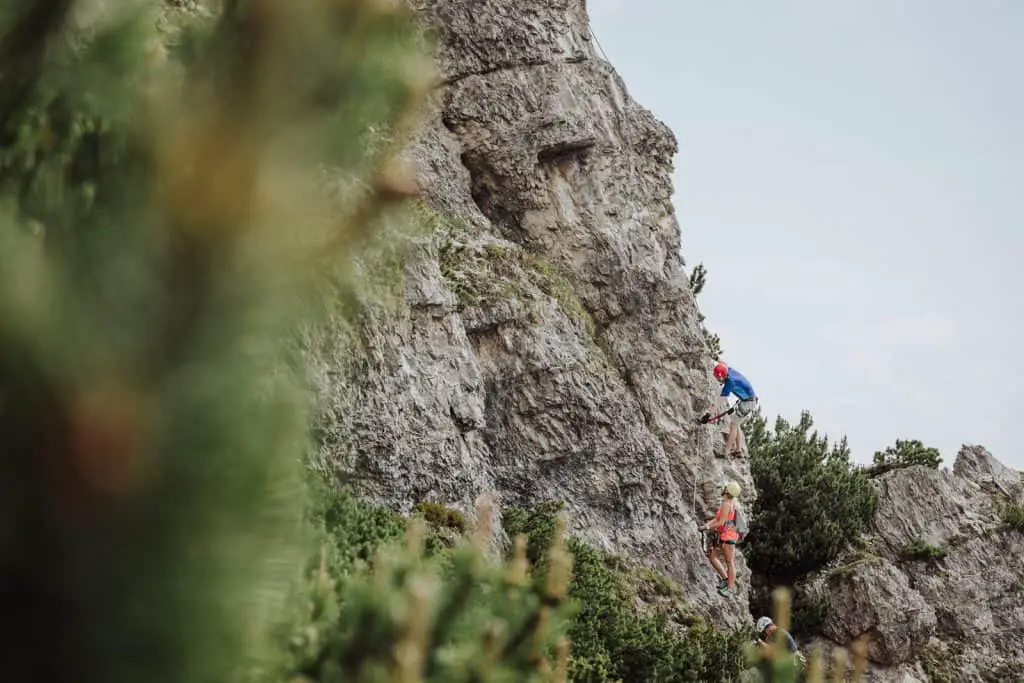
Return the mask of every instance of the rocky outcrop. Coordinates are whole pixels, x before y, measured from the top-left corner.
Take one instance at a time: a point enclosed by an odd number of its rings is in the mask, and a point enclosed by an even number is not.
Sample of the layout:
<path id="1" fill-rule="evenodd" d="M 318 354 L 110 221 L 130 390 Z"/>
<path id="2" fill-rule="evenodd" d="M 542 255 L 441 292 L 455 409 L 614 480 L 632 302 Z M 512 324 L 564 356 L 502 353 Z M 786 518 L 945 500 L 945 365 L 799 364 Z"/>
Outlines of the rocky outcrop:
<path id="1" fill-rule="evenodd" d="M 1004 465 L 994 458 L 987 450 L 979 446 L 965 446 L 961 451 L 953 466 L 953 474 L 975 484 L 988 493 L 1009 499 L 1018 500 L 1024 497 L 1024 476 L 1018 471 Z"/>
<path id="2" fill-rule="evenodd" d="M 848 573 L 834 573 L 829 578 L 824 598 L 829 614 L 833 616 L 826 622 L 824 634 L 834 641 L 847 643 L 864 634 L 870 634 L 868 654 L 870 660 L 885 665 L 891 665 L 910 660 L 917 653 L 934 630 L 936 623 L 935 611 L 920 594 L 912 589 L 904 573 L 891 563 L 883 559 L 863 561 Z"/>
<path id="3" fill-rule="evenodd" d="M 827 610 L 822 634 L 831 641 L 848 647 L 857 637 L 867 637 L 874 681 L 1009 681 L 1024 678 L 1024 532 L 1005 523 L 1001 516 L 1002 506 L 1024 504 L 1021 473 L 1006 467 L 980 446 L 964 446 L 950 471 L 917 466 L 891 471 L 876 479 L 880 505 L 864 546 L 815 578 L 808 590 Z"/>
<path id="4" fill-rule="evenodd" d="M 722 481 L 736 477 L 749 495 L 752 487 L 745 460 L 721 458 L 721 431 L 695 423 L 714 398 L 708 354 L 680 252 L 680 232 L 670 201 L 672 160 L 677 144 L 671 132 L 631 98 L 614 69 L 594 54 L 584 0 L 415 0 L 412 4 L 437 38 L 442 82 L 409 156 L 417 164 L 426 197 L 429 229 L 405 264 L 402 303 L 393 311 L 366 306 L 355 343 L 338 329 L 313 333 L 306 341 L 325 409 L 321 429 L 324 462 L 359 482 L 365 494 L 403 511 L 426 499 L 469 510 L 481 493 L 494 493 L 500 507 L 560 499 L 568 504 L 570 529 L 598 547 L 637 559 L 677 580 L 695 606 L 722 626 L 749 621 L 745 590 L 748 572 L 739 556 L 740 596 L 727 600 L 715 593 L 715 576 L 701 552 L 696 523 L 712 515 Z M 356 350 L 364 355 L 357 384 L 336 381 Z"/>

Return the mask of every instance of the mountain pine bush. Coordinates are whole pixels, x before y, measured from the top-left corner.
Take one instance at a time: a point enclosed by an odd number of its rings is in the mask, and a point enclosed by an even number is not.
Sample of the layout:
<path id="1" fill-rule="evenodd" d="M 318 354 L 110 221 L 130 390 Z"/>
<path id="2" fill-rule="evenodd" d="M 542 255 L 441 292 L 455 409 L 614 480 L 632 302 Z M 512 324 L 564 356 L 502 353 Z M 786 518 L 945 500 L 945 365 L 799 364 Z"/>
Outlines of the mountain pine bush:
<path id="1" fill-rule="evenodd" d="M 482 682 L 566 680 L 569 642 L 562 637 L 569 613 L 564 599 L 572 563 L 559 533 L 552 534 L 546 556 L 551 556 L 553 569 L 544 582 L 531 582 L 523 546 L 504 563 L 487 560 L 483 548 L 489 540 L 490 506 L 483 505 L 473 532 L 451 545 L 441 540 L 446 528 L 444 520 L 438 525 L 419 515 L 411 519 L 361 501 L 349 493 L 316 482 L 308 521 L 318 548 L 294 592 L 289 610 L 278 626 L 279 657 L 274 666 L 249 672 L 248 680 L 262 683 L 366 681 Z"/>
<path id="2" fill-rule="evenodd" d="M 809 413 L 803 412 L 799 423 L 791 424 L 779 416 L 773 431 L 762 417 L 756 417 L 745 425 L 752 475 L 758 494 L 752 508 L 750 539 L 744 549 L 746 559 L 753 571 L 766 578 L 770 586 L 791 584 L 834 559 L 856 539 L 873 517 L 877 504 L 877 495 L 866 473 L 852 462 L 845 438 L 835 445 L 812 429 L 813 421 Z"/>
<path id="3" fill-rule="evenodd" d="M 884 451 L 876 451 L 873 455 L 873 463 L 868 469 L 869 476 L 877 476 L 890 470 L 920 465 L 934 469 L 938 469 L 942 461 L 941 455 L 938 449 L 926 446 L 919 440 L 909 440 L 897 439 L 894 444 L 889 446 Z"/>

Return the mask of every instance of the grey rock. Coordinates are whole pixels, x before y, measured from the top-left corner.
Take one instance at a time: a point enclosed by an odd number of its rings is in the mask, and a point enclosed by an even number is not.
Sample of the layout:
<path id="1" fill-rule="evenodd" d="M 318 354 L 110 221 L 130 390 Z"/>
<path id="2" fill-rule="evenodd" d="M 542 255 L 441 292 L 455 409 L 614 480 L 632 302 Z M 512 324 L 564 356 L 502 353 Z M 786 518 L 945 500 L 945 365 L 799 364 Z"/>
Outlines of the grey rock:
<path id="1" fill-rule="evenodd" d="M 868 661 L 865 678 L 857 683 L 936 683 L 925 668 L 920 662 L 905 663 L 894 666 L 884 666 Z M 834 654 L 838 650 L 846 650 L 846 680 L 854 680 L 854 656 L 850 649 L 840 646 L 825 638 L 814 638 L 801 646 L 801 649 L 810 660 L 816 654 L 822 657 L 826 681 L 834 680 L 835 672 Z"/>
<path id="2" fill-rule="evenodd" d="M 697 524 L 712 516 L 722 482 L 736 477 L 751 500 L 753 489 L 746 460 L 720 458 L 724 430 L 695 422 L 712 404 L 715 391 L 696 306 L 680 256 L 680 230 L 670 203 L 672 159 L 678 145 L 671 132 L 631 98 L 613 68 L 594 54 L 584 0 L 416 0 L 412 4 L 439 39 L 438 61 L 444 79 L 406 156 L 417 166 L 425 196 L 444 224 L 418 243 L 405 267 L 402 303 L 394 312 L 366 305 L 356 345 L 339 341 L 354 334 L 339 321 L 333 329 L 311 332 L 306 346 L 323 406 L 321 466 L 342 473 L 374 500 L 405 512 L 425 498 L 471 513 L 478 495 L 491 492 L 499 508 L 532 505 L 552 498 L 567 501 L 570 531 L 606 551 L 631 557 L 676 579 L 695 607 L 723 627 L 749 623 L 746 593 L 750 573 L 737 552 L 738 597 L 726 600 L 717 594 L 715 574 L 701 553 Z M 354 352 L 364 356 L 355 375 L 344 374 Z"/>
<path id="3" fill-rule="evenodd" d="M 923 466 L 890 471 L 874 480 L 880 497 L 872 527 L 875 534 L 891 553 L 899 554 L 906 545 L 920 541 L 935 546 L 941 546 L 955 539 L 977 535 L 990 526 L 994 512 L 991 502 L 977 485 L 947 470 L 933 469 Z"/>
<path id="4" fill-rule="evenodd" d="M 812 580 L 807 589 L 830 608 L 823 632 L 831 643 L 848 647 L 857 636 L 866 633 L 873 638 L 871 679 L 887 683 L 922 674 L 925 680 L 971 681 L 1022 680 L 1024 669 L 1024 533 L 1003 526 L 998 508 L 1016 493 L 1021 474 L 1001 464 L 982 447 L 966 446 L 959 453 L 952 471 L 919 466 L 890 471 L 876 480 L 880 503 L 867 540 L 868 548 L 850 554 Z M 931 545 L 932 557 L 907 554 L 914 543 Z"/>
<path id="5" fill-rule="evenodd" d="M 1003 496 L 1010 499 L 1020 499 L 1024 490 L 1024 484 L 1020 472 L 1004 465 L 997 460 L 982 446 L 969 446 L 965 445 L 958 454 L 953 466 L 953 473 L 957 476 L 975 483 L 988 493 Z"/>
<path id="6" fill-rule="evenodd" d="M 918 592 L 911 588 L 905 575 L 890 562 L 880 558 L 872 561 L 863 561 L 842 571 L 835 571 L 827 577 L 824 597 L 829 615 L 823 630 L 825 636 L 836 642 L 847 644 L 864 635 L 869 638 L 868 657 L 872 661 L 886 666 L 908 661 L 923 646 L 936 626 L 935 611 Z"/>

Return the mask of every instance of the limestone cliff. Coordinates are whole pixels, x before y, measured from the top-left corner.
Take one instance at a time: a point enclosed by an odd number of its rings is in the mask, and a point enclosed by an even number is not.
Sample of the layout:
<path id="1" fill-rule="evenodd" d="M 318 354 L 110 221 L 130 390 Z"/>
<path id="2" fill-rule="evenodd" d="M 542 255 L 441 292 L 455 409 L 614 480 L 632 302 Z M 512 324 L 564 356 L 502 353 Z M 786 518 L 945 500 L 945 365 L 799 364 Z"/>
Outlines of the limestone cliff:
<path id="1" fill-rule="evenodd" d="M 613 68 L 594 53 L 584 0 L 417 0 L 413 4 L 435 36 L 443 81 L 409 156 L 416 162 L 432 215 L 429 232 L 405 264 L 402 302 L 396 310 L 364 309 L 361 345 L 369 358 L 355 387 L 334 380 L 352 349 L 330 336 L 316 340 L 314 367 L 328 409 L 324 417 L 324 459 L 358 480 L 367 495 L 402 511 L 425 499 L 469 510 L 480 493 L 494 493 L 500 506 L 529 505 L 553 498 L 567 502 L 572 531 L 605 550 L 635 558 L 677 579 L 694 605 L 722 627 L 750 620 L 746 602 L 747 570 L 739 558 L 738 598 L 724 599 L 715 592 L 715 576 L 701 554 L 696 524 L 711 515 L 721 481 L 735 477 L 751 492 L 746 460 L 721 458 L 722 433 L 695 422 L 714 400 L 710 362 L 680 251 L 680 232 L 670 201 L 675 136 L 632 98 Z"/>
<path id="2" fill-rule="evenodd" d="M 863 546 L 814 578 L 809 589 L 827 610 L 822 634 L 833 643 L 848 645 L 859 636 L 868 636 L 873 681 L 909 683 L 1024 681 L 1024 533 L 1001 520 L 1000 508 L 1007 504 L 1024 504 L 1024 485 L 1021 473 L 1004 466 L 981 447 L 963 447 L 950 471 L 919 466 L 888 472 L 876 480 L 880 498 L 879 508 Z"/>

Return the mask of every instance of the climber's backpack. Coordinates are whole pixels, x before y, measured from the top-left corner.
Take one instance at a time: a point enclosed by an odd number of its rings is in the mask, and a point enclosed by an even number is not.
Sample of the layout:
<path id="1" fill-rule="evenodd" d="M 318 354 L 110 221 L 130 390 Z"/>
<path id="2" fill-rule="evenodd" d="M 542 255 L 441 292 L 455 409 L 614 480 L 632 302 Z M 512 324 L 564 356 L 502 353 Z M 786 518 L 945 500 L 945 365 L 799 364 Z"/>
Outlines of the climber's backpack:
<path id="1" fill-rule="evenodd" d="M 749 529 L 748 522 L 742 505 L 737 504 L 735 508 L 735 523 L 738 536 L 738 541 L 744 541 L 748 533 Z"/>

